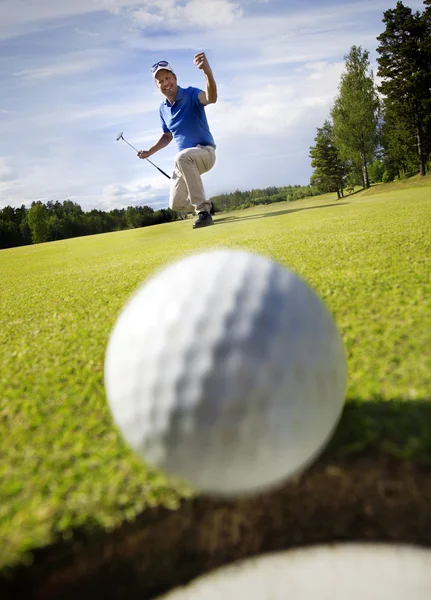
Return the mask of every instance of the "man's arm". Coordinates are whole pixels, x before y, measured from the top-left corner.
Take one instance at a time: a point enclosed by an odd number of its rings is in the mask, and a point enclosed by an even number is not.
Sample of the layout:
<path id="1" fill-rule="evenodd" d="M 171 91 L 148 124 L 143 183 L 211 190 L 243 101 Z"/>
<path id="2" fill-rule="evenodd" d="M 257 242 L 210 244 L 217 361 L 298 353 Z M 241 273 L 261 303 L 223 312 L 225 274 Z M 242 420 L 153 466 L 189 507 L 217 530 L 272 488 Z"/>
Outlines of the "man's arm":
<path id="1" fill-rule="evenodd" d="M 216 84 L 211 68 L 205 55 L 203 52 L 195 55 L 194 60 L 196 66 L 204 72 L 206 80 L 206 91 L 201 91 L 198 96 L 201 103 L 204 105 L 217 102 L 217 88 Z"/>
<path id="2" fill-rule="evenodd" d="M 171 132 L 163 133 L 163 134 L 157 142 L 148 150 L 143 150 L 138 152 L 138 157 L 143 159 L 147 158 L 162 149 L 166 147 L 172 140 L 173 136 Z"/>

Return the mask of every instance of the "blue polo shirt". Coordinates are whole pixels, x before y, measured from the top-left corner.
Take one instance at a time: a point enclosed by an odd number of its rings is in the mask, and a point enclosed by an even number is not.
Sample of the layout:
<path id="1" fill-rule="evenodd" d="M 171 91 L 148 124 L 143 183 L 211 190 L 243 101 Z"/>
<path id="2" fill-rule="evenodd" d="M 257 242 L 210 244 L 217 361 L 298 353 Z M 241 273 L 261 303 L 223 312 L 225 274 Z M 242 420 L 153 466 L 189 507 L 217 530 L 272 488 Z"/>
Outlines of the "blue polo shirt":
<path id="1" fill-rule="evenodd" d="M 171 132 L 177 144 L 180 151 L 189 148 L 195 147 L 198 145 L 210 145 L 215 147 L 214 139 L 209 129 L 204 106 L 199 100 L 198 95 L 201 90 L 193 87 L 189 87 L 184 89 L 178 86 L 177 96 L 174 103 L 171 105 L 167 99 L 161 103 L 159 110 L 162 128 L 165 133 Z"/>

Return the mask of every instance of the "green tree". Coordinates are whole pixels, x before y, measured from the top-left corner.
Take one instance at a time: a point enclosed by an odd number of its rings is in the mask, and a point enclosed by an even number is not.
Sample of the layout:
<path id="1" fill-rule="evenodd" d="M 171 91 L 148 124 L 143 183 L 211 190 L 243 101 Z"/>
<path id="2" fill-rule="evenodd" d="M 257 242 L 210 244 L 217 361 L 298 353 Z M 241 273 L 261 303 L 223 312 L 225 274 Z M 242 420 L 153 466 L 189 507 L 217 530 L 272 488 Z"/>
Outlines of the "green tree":
<path id="1" fill-rule="evenodd" d="M 20 233 L 19 228 L 15 222 L 8 220 L 0 218 L 0 249 L 21 245 L 21 237 Z"/>
<path id="2" fill-rule="evenodd" d="M 401 117 L 388 102 L 385 106 L 384 122 L 382 128 L 382 141 L 384 160 L 387 169 L 391 171 L 396 175 L 400 177 L 418 171 L 418 154 L 415 142 L 415 134 L 409 126 L 406 120 Z"/>
<path id="3" fill-rule="evenodd" d="M 22 240 L 25 245 L 33 243 L 32 242 L 31 230 L 28 221 L 28 210 L 26 209 L 21 221 L 20 220 L 19 228 Z"/>
<path id="4" fill-rule="evenodd" d="M 333 129 L 332 125 L 329 120 L 325 120 L 323 127 L 317 129 L 317 134 L 315 138 L 315 146 L 310 147 L 310 151 L 311 165 L 314 170 L 310 180 L 310 184 L 317 187 L 321 193 L 333 192 L 337 192 L 338 198 L 342 197 L 345 184 L 345 169 L 334 142 Z M 298 192 L 289 195 L 294 199 Z"/>
<path id="5" fill-rule="evenodd" d="M 422 15 L 417 11 L 414 13 L 399 0 L 395 9 L 387 10 L 384 14 L 385 31 L 377 39 L 380 44 L 377 49 L 378 73 L 382 80 L 379 89 L 384 97 L 385 114 L 387 114 L 387 138 L 390 142 L 389 153 L 400 163 L 399 153 L 396 148 L 397 141 L 407 143 L 409 147 L 413 147 L 413 140 L 416 139 L 417 164 L 421 175 L 425 175 L 427 157 L 430 151 L 431 71 L 431 10 L 429 0 L 425 0 L 426 9 Z"/>
<path id="6" fill-rule="evenodd" d="M 27 220 L 30 230 L 32 243 L 38 243 L 50 241 L 50 231 L 48 219 L 49 215 L 46 207 L 42 202 L 38 201 L 39 202 L 33 202 L 27 214 Z"/>
<path id="7" fill-rule="evenodd" d="M 369 164 L 368 169 L 369 178 L 371 183 L 375 183 L 382 182 L 384 171 L 385 173 L 385 164 L 377 158 L 375 161 Z"/>
<path id="8" fill-rule="evenodd" d="M 349 54 L 344 57 L 346 69 L 341 78 L 338 90 L 339 94 L 334 103 L 331 113 L 333 121 L 334 139 L 340 153 L 341 158 L 351 164 L 351 170 L 360 169 L 363 187 L 368 189 L 369 183 L 367 166 L 374 158 L 379 142 L 379 132 L 380 102 L 374 80 L 373 72 L 369 68 L 369 52 L 353 45 Z"/>
<path id="9" fill-rule="evenodd" d="M 130 206 L 128 206 L 126 210 L 125 216 L 126 222 L 128 228 L 134 228 L 139 227 L 140 221 L 140 217 L 134 207 Z"/>

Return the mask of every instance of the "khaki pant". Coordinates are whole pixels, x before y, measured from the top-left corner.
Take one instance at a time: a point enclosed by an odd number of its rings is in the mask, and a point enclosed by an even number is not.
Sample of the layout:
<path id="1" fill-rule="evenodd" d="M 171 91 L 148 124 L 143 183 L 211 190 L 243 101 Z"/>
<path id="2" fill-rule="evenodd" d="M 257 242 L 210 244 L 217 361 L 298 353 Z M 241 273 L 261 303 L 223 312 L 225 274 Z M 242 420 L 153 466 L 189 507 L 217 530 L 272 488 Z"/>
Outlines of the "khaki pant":
<path id="1" fill-rule="evenodd" d="M 216 158 L 215 153 L 215 149 L 211 146 L 204 146 L 198 145 L 197 147 L 185 149 L 176 154 L 174 172 L 172 178 L 169 206 L 173 210 L 179 212 L 190 212 L 194 209 L 197 212 L 205 211 L 209 212 L 211 208 L 211 203 L 206 198 L 201 176 L 204 173 L 208 171 L 214 166 Z"/>

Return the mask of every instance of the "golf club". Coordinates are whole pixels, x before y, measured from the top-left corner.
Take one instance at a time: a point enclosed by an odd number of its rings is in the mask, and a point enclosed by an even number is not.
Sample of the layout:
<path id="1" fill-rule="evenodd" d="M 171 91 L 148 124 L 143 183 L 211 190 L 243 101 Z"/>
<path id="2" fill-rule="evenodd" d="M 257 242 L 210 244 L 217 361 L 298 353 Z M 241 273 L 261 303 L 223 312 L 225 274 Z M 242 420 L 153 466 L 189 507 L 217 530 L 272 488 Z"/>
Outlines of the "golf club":
<path id="1" fill-rule="evenodd" d="M 117 135 L 116 141 L 117 140 L 118 141 L 121 139 L 133 149 L 138 153 L 139 151 L 132 145 L 123 137 L 123 132 L 122 132 Z M 145 159 L 156 168 L 160 172 L 168 178 L 171 179 L 171 177 L 160 168 L 147 158 Z"/>

